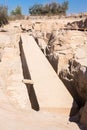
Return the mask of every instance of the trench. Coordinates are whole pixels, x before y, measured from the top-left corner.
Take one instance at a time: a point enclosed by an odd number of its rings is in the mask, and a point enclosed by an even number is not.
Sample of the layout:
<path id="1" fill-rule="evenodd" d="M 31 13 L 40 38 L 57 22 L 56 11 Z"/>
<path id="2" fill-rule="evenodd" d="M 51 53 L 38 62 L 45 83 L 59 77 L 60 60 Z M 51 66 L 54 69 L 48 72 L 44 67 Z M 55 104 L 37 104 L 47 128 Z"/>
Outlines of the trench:
<path id="1" fill-rule="evenodd" d="M 25 84 L 27 89 L 28 94 L 31 105 L 31 108 L 35 110 L 35 111 L 39 111 L 40 107 L 39 109 L 39 104 L 37 98 L 33 85 L 34 84 Z M 29 68 L 28 68 L 25 56 L 23 49 L 21 37 L 19 42 L 20 54 L 21 62 L 22 66 L 23 74 L 24 79 L 27 79 L 31 80 L 31 76 L 29 70 Z"/>

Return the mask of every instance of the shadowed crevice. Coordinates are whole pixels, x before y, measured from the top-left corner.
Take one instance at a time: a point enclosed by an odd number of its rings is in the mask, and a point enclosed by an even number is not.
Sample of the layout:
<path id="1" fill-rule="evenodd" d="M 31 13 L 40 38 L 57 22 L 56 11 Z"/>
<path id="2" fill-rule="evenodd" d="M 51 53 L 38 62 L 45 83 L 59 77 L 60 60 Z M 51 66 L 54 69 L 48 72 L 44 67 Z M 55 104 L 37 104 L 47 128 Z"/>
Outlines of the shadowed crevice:
<path id="1" fill-rule="evenodd" d="M 29 73 L 29 68 L 28 68 L 25 56 L 23 49 L 21 37 L 20 39 L 19 45 L 20 51 L 20 55 L 22 66 L 23 73 L 24 79 L 31 79 L 30 72 Z M 39 104 L 37 98 L 33 85 L 29 84 L 26 84 L 27 89 L 29 97 L 31 104 L 32 109 L 37 110 L 35 111 L 39 111 L 40 107 L 39 109 Z"/>

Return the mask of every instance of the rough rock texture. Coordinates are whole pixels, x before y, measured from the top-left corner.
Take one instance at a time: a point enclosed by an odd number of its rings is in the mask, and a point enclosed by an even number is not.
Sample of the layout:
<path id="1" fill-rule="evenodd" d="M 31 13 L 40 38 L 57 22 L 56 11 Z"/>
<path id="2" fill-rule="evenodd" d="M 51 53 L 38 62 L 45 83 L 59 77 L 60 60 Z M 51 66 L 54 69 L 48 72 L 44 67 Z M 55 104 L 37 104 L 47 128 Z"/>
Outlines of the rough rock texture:
<path id="1" fill-rule="evenodd" d="M 67 23 L 67 28 L 74 29 L 87 29 L 87 18 L 83 19 L 79 21 L 75 21 L 71 23 Z"/>
<path id="2" fill-rule="evenodd" d="M 70 92 L 74 99 L 77 103 L 79 107 L 80 108 L 84 106 L 86 101 L 87 101 L 87 67 L 82 65 L 75 60 L 73 59 L 72 58 L 69 62 L 69 65 L 67 69 L 66 70 L 62 70 L 59 75 L 62 80 L 66 86 L 67 88 Z M 85 106 L 84 109 L 84 110 L 80 116 L 80 117 L 77 118 L 81 118 L 81 122 L 83 122 L 83 124 L 86 124 L 86 120 L 84 123 L 84 119 L 86 115 L 84 114 L 85 110 Z"/>

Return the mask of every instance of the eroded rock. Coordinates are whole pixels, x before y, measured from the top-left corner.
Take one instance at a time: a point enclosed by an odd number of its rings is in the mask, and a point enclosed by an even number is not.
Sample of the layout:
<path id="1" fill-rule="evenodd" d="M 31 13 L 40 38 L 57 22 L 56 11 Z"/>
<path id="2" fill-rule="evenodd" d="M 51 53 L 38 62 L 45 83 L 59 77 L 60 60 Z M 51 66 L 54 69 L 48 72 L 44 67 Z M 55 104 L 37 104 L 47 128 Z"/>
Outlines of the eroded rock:
<path id="1" fill-rule="evenodd" d="M 67 27 L 71 29 L 81 29 L 81 32 L 83 28 L 85 30 L 87 27 L 87 18 L 86 18 L 84 19 L 83 19 L 79 21 L 75 21 L 71 23 L 67 23 Z"/>
<path id="2" fill-rule="evenodd" d="M 81 123 L 82 121 L 82 123 L 87 125 L 86 120 L 86 108 L 87 104 L 86 101 L 87 103 L 87 67 L 82 65 L 81 64 L 81 63 L 76 61 L 75 59 L 71 59 L 69 62 L 69 65 L 67 69 L 66 70 L 62 70 L 59 75 L 62 80 L 66 86 L 67 88 L 70 92 L 74 99 L 77 103 L 80 109 L 81 108 L 84 106 L 83 112 L 80 111 L 79 115 L 72 119 L 77 119 L 79 122 L 79 119 Z M 86 105 L 84 104 L 86 103 Z M 78 116 L 78 120 L 77 118 Z"/>

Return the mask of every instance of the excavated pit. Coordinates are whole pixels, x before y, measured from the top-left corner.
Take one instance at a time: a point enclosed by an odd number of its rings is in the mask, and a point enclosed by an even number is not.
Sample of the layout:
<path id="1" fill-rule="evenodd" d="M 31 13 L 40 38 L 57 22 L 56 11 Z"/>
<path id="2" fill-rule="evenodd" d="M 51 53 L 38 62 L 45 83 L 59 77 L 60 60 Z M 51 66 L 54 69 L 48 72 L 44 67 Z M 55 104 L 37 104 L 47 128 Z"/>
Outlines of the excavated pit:
<path id="1" fill-rule="evenodd" d="M 13 62 L 15 57 L 14 54 L 11 60 L 10 58 L 10 62 L 6 62 L 6 63 L 1 69 L 5 67 L 4 71 L 8 72 L 5 65 L 9 65 L 8 68 L 12 67 L 9 64 L 11 62 L 15 66 L 14 71 L 15 69 L 14 75 L 11 75 L 10 70 L 9 68 L 9 75 L 7 75 L 6 79 L 8 83 L 6 87 L 7 87 L 6 90 L 9 97 L 10 100 L 11 98 L 11 103 L 15 110 L 15 104 L 16 106 L 20 105 L 19 110 L 17 108 L 17 113 L 12 112 L 14 114 L 12 118 L 12 114 L 11 109 L 10 111 L 11 113 L 7 113 L 7 111 L 9 112 L 8 105 L 7 107 L 6 102 L 4 103 L 1 98 L 0 106 L 1 122 L 0 128 L 3 129 L 3 128 L 7 129 L 34 129 L 34 125 L 35 126 L 35 130 L 37 129 L 56 129 L 54 130 L 59 129 L 79 129 L 77 125 L 71 122 L 69 122 L 69 113 L 68 111 L 67 118 L 66 120 L 65 116 L 66 118 L 65 113 L 61 112 L 57 111 L 55 115 L 53 112 L 59 109 L 58 107 L 55 109 L 52 108 L 53 104 L 51 107 L 53 110 L 53 111 L 47 112 L 46 109 L 43 111 L 39 111 L 43 106 L 40 105 L 42 105 L 40 100 L 38 100 L 38 95 L 41 93 L 36 91 L 36 86 L 28 84 L 29 83 L 22 83 L 22 79 L 33 80 L 32 76 L 30 72 L 31 68 L 28 65 L 26 59 L 25 52 L 24 52 L 22 40 L 20 38 L 20 42 L 14 42 L 18 44 L 17 48 L 15 48 L 15 44 L 12 48 L 20 50 L 17 53 L 17 57 L 19 57 L 18 61 Z M 63 94 L 63 91 L 60 91 L 60 89 L 62 86 L 64 84 L 59 83 L 58 85 L 59 89 L 55 90 L 54 96 L 57 91 L 59 91 L 59 96 L 60 96 L 60 93 Z M 63 100 L 63 98 L 59 99 L 61 97 L 55 98 L 59 101 L 56 104 L 56 105 L 61 102 L 65 102 L 66 107 L 67 106 L 69 105 L 66 105 L 67 101 L 68 100 Z M 42 96 L 44 93 L 44 88 L 46 94 L 45 84 L 43 88 L 41 85 L 42 92 L 40 96 Z M 35 118 L 35 115 L 36 113 L 34 111 L 29 110 L 31 102 L 31 108 L 39 112 L 37 114 Z M 55 100 L 53 101 L 51 97 L 48 92 L 48 95 L 50 98 L 49 102 L 55 102 Z M 29 112 L 26 111 L 26 107 L 26 103 L 29 103 L 29 105 L 27 108 L 29 111 Z M 16 97 L 19 97 L 15 100 L 22 100 L 15 103 L 14 102 Z M 29 100 L 30 102 L 26 102 L 25 104 L 25 97 L 27 97 L 27 101 Z M 24 110 L 25 111 L 19 112 L 21 110 L 21 105 Z M 20 64 L 20 70 L 22 70 L 23 71 L 18 71 L 19 67 Z M 44 96 L 42 97 L 46 100 L 48 99 Z M 13 54 L 13 49 L 10 54 L 10 55 Z M 5 125 L 2 123 L 4 122 L 8 123 Z M 26 48 L 29 41 L 25 40 L 27 41 Z M 11 48 L 7 48 L 8 50 L 9 52 Z M 11 36 L 13 34 L 11 29 Z M 18 66 L 15 65 L 19 62 Z M 14 38 L 12 37 L 11 39 L 15 39 L 15 36 Z M 6 52 L 6 56 L 8 56 L 7 54 L 7 50 Z M 18 68 L 17 70 L 17 74 L 16 72 L 16 68 Z M 73 89 L 70 89 L 70 93 L 72 90 Z M 30 62 L 31 62 L 31 60 L 27 60 Z M 24 72 L 22 73 L 20 75 L 20 72 Z M 68 89 L 66 85 L 63 87 L 66 87 Z M 26 93 L 24 92 L 23 94 L 23 91 L 26 91 Z M 77 95 L 75 94 L 74 96 L 76 97 Z M 39 119 L 39 121 L 37 117 L 41 118 Z M 15 76 L 16 77 L 11 77 L 11 76 Z M 9 99 L 6 96 L 7 100 Z M 67 109 L 65 109 L 65 112 L 66 112 Z M 31 121 L 34 120 L 35 120 L 35 122 Z M 59 71 L 57 69 L 57 68 L 55 70 Z M 37 84 L 37 88 L 39 87 Z M 37 122 L 37 126 L 35 125 Z M 0 59 L 3 60 L 3 58 Z M 6 60 L 5 58 L 4 62 Z M 5 74 L 5 73 L 3 74 L 4 76 Z M 18 79 L 15 78 L 18 77 Z M 69 86 L 71 84 L 70 82 Z M 44 105 L 47 106 L 47 104 Z M 61 108 L 60 108 L 61 110 L 63 109 Z M 11 119 L 15 118 L 14 119 L 14 120 Z M 38 122 L 42 121 L 41 122 L 41 123 Z M 17 128 L 15 127 L 16 125 L 17 127 Z M 33 126 L 32 127 L 32 128 L 29 127 Z M 35 52 L 37 55 L 36 51 Z M 19 55 L 20 52 L 20 57 Z M 46 88 L 48 87 L 47 85 Z M 72 93 L 71 95 L 73 96 Z M 73 101 L 72 104 L 73 106 Z M 70 112 L 72 109 L 71 107 L 71 109 Z M 23 117 L 21 116 L 24 115 Z M 13 123 L 14 125 L 11 124 Z M 9 77 L 10 75 L 10 79 Z M 60 85 L 61 87 L 59 87 Z M 24 86 L 24 90 L 23 88 Z M 22 88 L 22 92 L 21 90 Z M 5 112 L 6 110 L 6 114 Z M 74 112 L 73 114 L 75 114 Z M 23 127 L 22 125 L 23 123 Z M 14 31 L 14 28 L 13 29 Z M 59 61 L 58 62 L 59 64 Z M 49 70 L 49 67 L 48 68 Z M 53 86 L 54 88 L 54 85 Z M 43 103 L 43 100 L 42 101 Z M 23 104 L 25 105 L 22 105 Z M 5 109 L 2 109 L 3 108 Z M 74 109 L 75 111 L 75 108 Z M 3 110 L 5 111 L 2 111 Z M 35 113 L 32 113 L 33 112 Z M 10 120 L 7 120 L 8 119 Z M 2 126 L 3 124 L 3 127 Z M 49 128 L 48 127 L 49 125 Z M 7 127 L 9 128 L 6 128 Z M 81 128 L 82 130 L 82 127 Z"/>
<path id="2" fill-rule="evenodd" d="M 74 122 L 79 122 L 80 116 L 79 118 L 80 115 L 79 114 L 80 108 L 84 106 L 85 102 L 86 101 L 83 101 L 82 97 L 79 95 L 74 85 L 73 87 L 73 84 L 76 84 L 72 81 L 71 81 L 70 82 L 66 80 L 63 80 L 60 75 L 59 73 L 59 76 L 62 81 L 65 85 L 67 90 L 69 91 L 73 98 L 74 99 L 73 102 L 70 114 L 70 121 L 74 121 L 73 118 L 74 120 L 73 116 L 77 115 L 76 116 L 78 115 L 78 117 L 75 117 L 75 119 L 76 121 Z M 59 59 L 55 60 L 55 55 L 53 54 L 49 55 L 47 55 L 47 58 L 50 63 L 54 69 L 57 74 L 58 71 L 58 60 Z M 70 81 L 71 80 L 71 78 L 70 76 L 67 77 L 66 75 L 67 79 L 68 77 Z M 44 51 L 40 48 L 42 51 L 42 52 Z M 38 44 L 38 43 L 36 40 L 37 44 Z M 69 63 L 69 58 L 68 61 Z M 65 56 L 65 53 L 64 54 Z M 72 56 L 73 58 L 73 55 Z M 76 119 L 77 118 L 79 119 Z"/>

